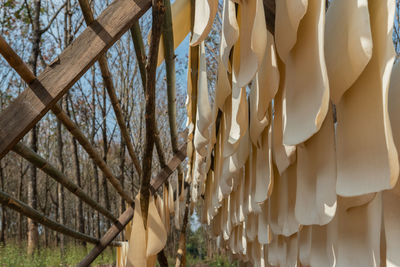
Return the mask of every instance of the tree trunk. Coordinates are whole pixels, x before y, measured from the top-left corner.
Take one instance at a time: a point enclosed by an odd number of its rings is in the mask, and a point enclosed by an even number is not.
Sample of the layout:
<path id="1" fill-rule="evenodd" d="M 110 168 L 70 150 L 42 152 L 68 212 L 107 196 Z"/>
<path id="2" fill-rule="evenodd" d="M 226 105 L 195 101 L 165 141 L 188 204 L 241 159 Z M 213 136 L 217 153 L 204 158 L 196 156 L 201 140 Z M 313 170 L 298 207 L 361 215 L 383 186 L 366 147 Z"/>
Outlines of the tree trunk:
<path id="1" fill-rule="evenodd" d="M 76 138 L 72 136 L 72 144 L 73 168 L 75 173 L 76 185 L 80 188 L 82 188 L 82 183 L 80 165 L 78 146 Z M 85 228 L 83 210 L 83 202 L 80 198 L 76 197 L 77 203 L 76 207 L 75 214 L 77 221 L 77 227 L 79 232 L 84 233 L 85 233 Z M 69 117 L 73 117 L 76 121 L 75 113 L 72 102 L 68 94 L 67 97 L 67 112 L 69 116 Z M 86 242 L 82 241 L 81 244 L 86 247 Z"/>
<path id="2" fill-rule="evenodd" d="M 18 199 L 22 199 L 23 181 L 24 175 L 24 171 L 23 167 L 24 167 L 23 163 L 23 159 L 21 157 L 20 166 L 20 173 L 19 178 L 17 191 L 17 195 Z M 21 213 L 18 213 L 18 241 L 19 245 L 22 245 L 23 237 L 23 217 Z"/>
<path id="3" fill-rule="evenodd" d="M 30 165 L 29 168 L 28 192 L 28 205 L 32 207 L 33 209 L 37 209 L 37 171 L 34 165 Z M 36 222 L 29 218 L 27 219 L 28 225 L 28 240 L 27 251 L 28 255 L 32 255 L 37 249 L 39 240 L 38 225 Z M 37 129 L 35 125 L 30 133 L 29 140 L 30 146 L 32 150 L 37 151 Z"/>
<path id="4" fill-rule="evenodd" d="M 1 205 L 2 210 L 1 225 L 0 241 L 4 246 L 5 244 L 5 238 L 6 220 L 6 207 L 3 205 Z M 0 159 L 0 177 L 1 187 L 2 191 L 5 191 L 4 179 L 4 172 L 2 164 L 2 162 Z"/>
<path id="5" fill-rule="evenodd" d="M 179 239 L 178 251 L 177 252 L 176 263 L 175 267 L 186 267 L 186 233 L 188 222 L 189 213 L 190 199 L 190 195 L 189 191 L 186 196 L 185 212 L 184 214 L 183 223 Z"/>
<path id="6" fill-rule="evenodd" d="M 65 224 L 65 214 L 64 193 L 64 188 L 59 182 L 57 185 L 57 191 L 58 213 L 58 217 L 60 224 Z M 62 132 L 61 123 L 58 119 L 57 122 L 57 152 L 59 167 L 63 174 L 65 170 L 63 158 L 62 154 L 63 148 Z M 65 255 L 65 242 L 64 235 L 60 234 L 58 234 L 60 248 L 61 259 L 63 259 Z"/>
<path id="7" fill-rule="evenodd" d="M 37 66 L 40 49 L 40 41 L 41 37 L 40 26 L 40 18 L 41 0 L 34 0 L 33 3 L 34 6 L 32 14 L 33 19 L 32 24 L 32 48 L 29 60 L 29 64 L 35 76 L 37 76 Z M 28 192 L 28 203 L 32 208 L 37 209 L 37 171 L 35 167 L 30 164 L 29 169 Z M 38 228 L 38 224 L 32 220 L 28 218 L 28 244 L 27 249 L 28 255 L 32 255 L 38 247 L 39 237 Z M 32 129 L 29 135 L 29 144 L 32 150 L 37 151 L 37 124 Z"/>
<path id="8" fill-rule="evenodd" d="M 107 120 L 106 115 L 107 117 L 106 111 L 107 113 L 106 98 L 106 89 L 107 88 L 103 87 L 103 100 L 102 113 L 103 125 L 102 129 L 103 145 L 103 152 L 104 152 L 103 156 L 103 160 L 107 163 L 108 146 L 107 131 Z M 111 211 L 111 206 L 108 189 L 107 179 L 103 171 L 102 176 L 102 185 L 104 192 L 104 200 L 106 209 Z M 107 219 L 106 224 L 108 230 L 111 226 L 109 219 L 108 221 Z"/>
<path id="9" fill-rule="evenodd" d="M 96 97 L 95 99 L 96 93 L 95 71 L 95 67 L 93 65 L 92 70 L 92 109 L 93 109 L 92 113 L 92 117 L 91 142 L 93 146 L 95 146 L 96 116 Z M 100 203 L 100 195 L 99 176 L 97 166 L 94 161 L 95 160 L 92 160 L 92 164 L 94 177 L 95 187 L 95 198 L 98 203 Z M 99 212 L 97 210 L 96 215 L 96 226 L 97 238 L 101 237 L 100 216 Z"/>
<path id="10" fill-rule="evenodd" d="M 63 151 L 63 147 L 62 130 L 61 121 L 57 119 L 57 153 L 59 166 L 62 173 L 65 171 L 64 162 L 62 153 Z M 57 192 L 58 212 L 59 222 L 64 225 L 65 223 L 65 217 L 64 188 L 59 182 L 57 185 Z M 70 9 L 70 2 L 71 1 L 67 0 L 65 8 L 64 17 L 64 47 L 68 46 L 69 42 L 69 34 L 68 25 L 70 22 L 70 15 L 69 17 Z M 58 234 L 59 238 L 60 246 L 60 252 L 61 260 L 63 261 L 65 254 L 65 238 L 63 234 Z M 62 109 L 63 107 L 63 99 L 62 97 L 59 103 Z"/>
<path id="11" fill-rule="evenodd" d="M 121 134 L 120 153 L 120 180 L 122 187 L 124 187 L 125 175 L 124 176 L 125 162 L 125 143 L 123 138 Z M 126 208 L 124 199 L 121 196 L 120 198 L 120 202 L 119 213 L 122 214 L 125 210 Z"/>

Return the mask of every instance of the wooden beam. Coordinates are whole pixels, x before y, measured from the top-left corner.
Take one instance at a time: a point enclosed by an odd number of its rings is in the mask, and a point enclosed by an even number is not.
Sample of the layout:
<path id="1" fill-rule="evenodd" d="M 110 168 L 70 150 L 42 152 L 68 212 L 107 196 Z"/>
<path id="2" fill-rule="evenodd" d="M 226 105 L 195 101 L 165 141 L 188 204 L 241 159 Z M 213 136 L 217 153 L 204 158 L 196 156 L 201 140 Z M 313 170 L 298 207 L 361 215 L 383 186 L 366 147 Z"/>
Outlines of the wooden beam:
<path id="1" fill-rule="evenodd" d="M 112 226 L 100 240 L 100 241 L 81 262 L 77 265 L 78 267 L 89 266 L 97 257 L 112 241 L 124 228 L 133 217 L 134 205 L 131 206 L 133 207 L 129 207 L 118 219 L 117 223 Z M 160 186 L 166 181 L 181 162 L 185 159 L 186 155 L 186 143 L 180 147 L 179 153 L 175 154 L 173 158 L 169 162 L 165 168 L 158 174 L 156 178 L 152 179 L 151 184 L 152 191 L 153 196 Z"/>
<path id="2" fill-rule="evenodd" d="M 72 193 L 82 200 L 91 207 L 99 212 L 112 221 L 116 221 L 117 219 L 112 213 L 100 205 L 88 195 L 78 186 L 69 179 L 61 172 L 44 159 L 31 149 L 23 144 L 24 143 L 19 142 L 13 147 L 13 151 L 20 155 L 31 163 L 36 167 L 44 172 L 59 183 L 61 184 Z"/>
<path id="3" fill-rule="evenodd" d="M 53 220 L 45 216 L 38 211 L 32 208 L 23 202 L 0 190 L 0 203 L 18 212 L 47 227 L 53 230 L 76 239 L 84 241 L 95 244 L 99 244 L 99 240 L 83 233 L 78 232 L 65 226 L 60 224 Z M 116 242 L 111 245 L 119 246 L 121 242 Z"/>
<path id="4" fill-rule="evenodd" d="M 79 128 L 69 117 L 61 108 L 57 103 L 51 109 L 56 116 L 64 125 L 70 133 L 74 136 L 104 174 L 109 181 L 121 196 L 129 203 L 133 203 L 134 201 L 129 193 L 124 191 L 124 190 L 118 179 L 114 176 L 111 169 L 105 162 L 97 151 L 91 144 L 90 142 L 80 130 Z M 27 84 L 31 84 L 32 82 L 37 80 L 33 73 L 23 61 L 8 44 L 0 35 L 0 52 L 7 61 L 17 72 L 21 77 Z"/>
<path id="5" fill-rule="evenodd" d="M 174 44 L 174 40 L 172 22 L 171 5 L 170 0 L 164 0 L 165 10 L 165 14 L 163 24 L 163 43 L 165 58 L 166 77 L 167 83 L 168 109 L 168 113 L 170 129 L 170 133 L 172 148 L 174 153 L 178 152 L 177 137 L 176 114 L 176 82 L 175 61 Z"/>
<path id="6" fill-rule="evenodd" d="M 137 20 L 151 7 L 151 0 L 116 0 L 101 13 L 98 19 L 94 21 L 45 69 L 43 73 L 26 88 L 5 110 L 0 113 L 0 159 L 24 136 L 73 85 L 94 63 L 99 57 L 102 54 L 122 36 L 133 24 Z"/>

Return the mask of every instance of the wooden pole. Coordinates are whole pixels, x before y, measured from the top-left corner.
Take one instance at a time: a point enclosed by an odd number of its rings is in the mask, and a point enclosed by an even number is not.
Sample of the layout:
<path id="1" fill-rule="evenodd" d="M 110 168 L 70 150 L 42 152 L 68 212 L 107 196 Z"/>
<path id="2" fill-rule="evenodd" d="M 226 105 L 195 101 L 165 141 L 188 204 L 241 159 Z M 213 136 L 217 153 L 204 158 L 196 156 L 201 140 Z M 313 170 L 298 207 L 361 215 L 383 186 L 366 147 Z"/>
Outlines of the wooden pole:
<path id="1" fill-rule="evenodd" d="M 175 64 L 174 43 L 172 23 L 172 19 L 171 8 L 170 0 L 164 0 L 165 10 L 165 14 L 163 24 L 163 42 L 165 58 L 166 73 L 167 85 L 168 107 L 168 111 L 170 130 L 172 148 L 174 153 L 178 152 L 177 137 L 176 114 L 176 79 Z"/>
<path id="2" fill-rule="evenodd" d="M 19 142 L 13 147 L 13 151 L 20 155 L 31 163 L 37 168 L 40 169 L 47 174 L 52 178 L 61 184 L 66 188 L 72 193 L 89 205 L 89 206 L 98 211 L 106 217 L 114 222 L 118 219 L 111 213 L 111 212 L 99 205 L 99 203 L 91 198 L 79 187 L 75 184 L 69 179 L 61 172 L 44 159 L 31 149 L 24 145 L 23 143 Z"/>
<path id="3" fill-rule="evenodd" d="M 179 151 L 178 144 L 178 140 L 176 120 L 176 76 L 175 63 L 174 42 L 172 22 L 171 4 L 169 0 L 164 0 L 165 10 L 165 14 L 163 24 L 163 42 L 165 58 L 166 75 L 167 87 L 168 109 L 168 115 L 170 130 L 170 135 L 172 150 L 175 154 Z M 183 177 L 182 170 L 180 166 L 178 168 L 178 177 Z"/>
<path id="4" fill-rule="evenodd" d="M 83 233 L 78 232 L 58 223 L 51 219 L 45 216 L 38 211 L 30 207 L 23 202 L 0 190 L 0 203 L 20 213 L 41 224 L 53 230 L 74 238 L 80 240 L 95 244 L 99 244 L 99 240 Z M 121 242 L 116 242 L 111 245 L 119 246 Z"/>
<path id="5" fill-rule="evenodd" d="M 89 266 L 97 257 L 123 229 L 127 224 L 133 217 L 134 204 L 133 206 L 128 208 L 118 219 L 117 223 L 112 226 L 100 240 L 100 241 L 81 262 L 77 265 L 78 267 Z M 159 187 L 167 181 L 170 176 L 180 163 L 185 159 L 186 155 L 186 143 L 181 146 L 180 150 L 170 161 L 165 168 L 158 173 L 157 177 L 152 180 L 151 185 L 152 191 L 151 189 L 152 194 L 155 194 Z"/>
<path id="6" fill-rule="evenodd" d="M 144 91 L 145 91 L 146 83 L 146 68 L 145 66 L 146 62 L 146 58 L 144 45 L 140 27 L 140 26 L 137 20 L 133 25 L 130 30 L 131 35 L 134 46 L 136 57 L 138 64 L 142 82 L 143 90 Z"/>

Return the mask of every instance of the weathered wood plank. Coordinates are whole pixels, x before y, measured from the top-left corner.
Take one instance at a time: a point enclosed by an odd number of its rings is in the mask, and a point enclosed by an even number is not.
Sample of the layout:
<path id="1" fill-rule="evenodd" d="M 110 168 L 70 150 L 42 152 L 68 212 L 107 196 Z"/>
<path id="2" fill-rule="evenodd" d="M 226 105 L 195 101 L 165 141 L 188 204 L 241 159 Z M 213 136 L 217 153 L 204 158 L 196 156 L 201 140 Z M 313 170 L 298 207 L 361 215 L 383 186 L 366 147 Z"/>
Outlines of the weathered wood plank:
<path id="1" fill-rule="evenodd" d="M 133 25 L 134 21 L 138 19 L 151 7 L 151 0 L 116 0 L 103 11 L 99 18 L 89 25 L 81 35 L 74 40 L 43 73 L 26 88 L 0 115 L 0 159 L 34 126 L 61 97 L 88 69 L 101 55 Z"/>

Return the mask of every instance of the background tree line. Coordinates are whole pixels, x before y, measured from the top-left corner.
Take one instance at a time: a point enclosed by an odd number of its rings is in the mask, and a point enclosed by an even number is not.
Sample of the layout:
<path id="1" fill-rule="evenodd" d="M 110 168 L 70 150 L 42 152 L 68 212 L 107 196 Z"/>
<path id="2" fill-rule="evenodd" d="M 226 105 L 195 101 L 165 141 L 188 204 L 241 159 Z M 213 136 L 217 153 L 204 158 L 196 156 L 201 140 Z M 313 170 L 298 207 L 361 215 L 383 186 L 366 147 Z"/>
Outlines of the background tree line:
<path id="1" fill-rule="evenodd" d="M 77 0 L 44 1 L 40 0 L 0 0 L 0 33 L 29 66 L 35 75 L 39 74 L 84 30 L 86 26 Z M 60 101 L 60 105 L 80 128 L 110 167 L 125 189 L 135 195 L 139 186 L 139 179 L 122 138 L 97 62 L 71 89 Z M 110 226 L 110 221 L 92 209 L 56 182 L 15 153 L 11 152 L 0 161 L 0 189 L 27 203 L 47 216 L 69 227 L 95 237 L 101 237 Z M 57 167 L 101 205 L 117 215 L 124 211 L 126 204 L 108 183 L 104 175 L 78 143 L 55 116 L 50 111 L 22 141 Z M 143 87 L 130 33 L 128 31 L 107 53 L 112 78 L 137 155 L 142 155 L 144 132 L 144 102 Z M 1 244 L 16 243 L 22 246 L 27 244 L 27 253 L 32 254 L 40 247 L 59 247 L 63 256 L 66 244 L 75 244 L 75 241 L 41 226 L 19 214 L 2 206 L 0 210 L 0 240 Z M 162 148 L 168 160 L 172 153 L 169 131 L 167 108 L 167 97 L 164 64 L 157 71 L 157 122 Z M 177 118 L 178 132 L 183 132 L 186 126 L 186 108 L 185 110 L 188 37 L 176 51 L 177 91 Z M 27 86 L 1 56 L 0 58 L 0 111 L 6 108 L 11 101 Z M 218 47 L 222 21 L 222 1 L 220 1 L 220 8 L 211 33 L 206 42 L 207 67 L 209 82 L 210 98 L 216 83 Z M 201 257 L 214 255 L 216 248 L 215 242 L 208 237 L 203 227 L 188 238 L 188 252 Z M 148 47 L 147 37 L 152 24 L 149 11 L 140 20 L 146 51 Z M 179 231 L 173 228 L 166 250 L 167 254 L 173 257 L 179 240 Z M 95 17 L 113 1 L 90 1 Z M 399 16 L 397 11 L 393 37 L 397 54 L 400 52 Z M 153 159 L 153 175 L 157 174 L 161 168 L 155 148 Z M 171 180 L 175 188 L 177 179 L 175 173 Z M 400 3 L 396 0 L 398 10 Z"/>

